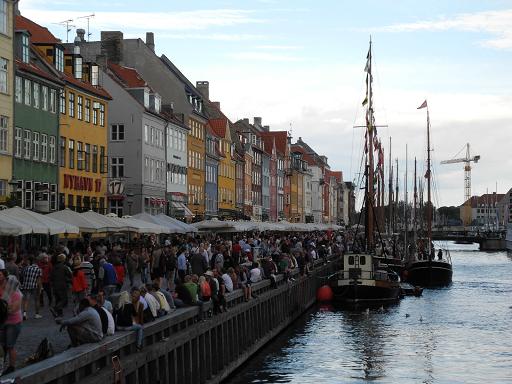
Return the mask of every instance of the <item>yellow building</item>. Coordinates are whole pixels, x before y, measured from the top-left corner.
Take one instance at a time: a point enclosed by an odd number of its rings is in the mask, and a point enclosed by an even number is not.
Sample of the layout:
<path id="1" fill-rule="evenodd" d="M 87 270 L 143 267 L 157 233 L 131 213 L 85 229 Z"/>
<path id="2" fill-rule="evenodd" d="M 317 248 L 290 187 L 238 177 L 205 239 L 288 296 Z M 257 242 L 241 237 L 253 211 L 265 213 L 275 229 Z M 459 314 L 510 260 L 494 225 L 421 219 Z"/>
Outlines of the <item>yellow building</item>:
<path id="1" fill-rule="evenodd" d="M 60 94 L 58 103 L 60 112 L 59 129 L 60 134 L 58 156 L 59 168 L 59 209 L 68 208 L 79 210 L 95 209 L 104 214 L 106 206 L 107 176 L 108 168 L 107 163 L 108 155 L 107 150 L 108 138 L 107 119 L 108 101 L 112 98 L 99 84 L 99 66 L 93 63 L 84 63 L 80 51 L 79 42 L 73 47 L 72 52 L 66 52 L 62 43 L 45 28 L 19 15 L 16 24 L 31 33 L 31 40 L 41 54 L 60 74 L 61 79 L 65 84 L 64 90 Z"/>
<path id="2" fill-rule="evenodd" d="M 220 157 L 218 169 L 218 212 L 220 217 L 235 219 L 237 217 L 236 204 L 235 163 L 234 156 L 234 148 L 232 142 L 228 118 L 219 118 L 217 119 L 210 119 L 209 123 L 214 133 L 219 139 L 219 151 Z"/>
<path id="3" fill-rule="evenodd" d="M 13 53 L 14 41 L 14 15 L 13 2 L 6 0 L 0 0 L 0 202 L 4 203 L 10 193 L 9 184 L 12 178 L 12 164 L 13 130 L 14 116 L 13 112 L 14 108 L 14 57 Z"/>
<path id="4" fill-rule="evenodd" d="M 202 119 L 189 117 L 189 127 L 190 129 L 187 140 L 188 158 L 187 180 L 188 182 L 188 207 L 198 219 L 204 216 L 205 210 L 205 204 L 204 200 L 205 190 L 205 148 L 206 134 L 205 127 L 206 123 Z"/>

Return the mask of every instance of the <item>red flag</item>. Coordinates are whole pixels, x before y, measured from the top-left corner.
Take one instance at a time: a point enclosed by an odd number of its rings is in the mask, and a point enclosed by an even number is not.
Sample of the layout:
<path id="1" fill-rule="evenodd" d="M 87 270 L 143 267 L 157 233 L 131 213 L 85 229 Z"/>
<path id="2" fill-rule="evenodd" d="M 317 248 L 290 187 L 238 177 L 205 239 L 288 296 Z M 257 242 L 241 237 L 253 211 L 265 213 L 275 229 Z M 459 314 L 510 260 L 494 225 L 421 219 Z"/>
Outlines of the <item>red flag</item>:
<path id="1" fill-rule="evenodd" d="M 428 107 L 427 106 L 427 100 L 426 100 L 416 109 L 420 109 Z"/>

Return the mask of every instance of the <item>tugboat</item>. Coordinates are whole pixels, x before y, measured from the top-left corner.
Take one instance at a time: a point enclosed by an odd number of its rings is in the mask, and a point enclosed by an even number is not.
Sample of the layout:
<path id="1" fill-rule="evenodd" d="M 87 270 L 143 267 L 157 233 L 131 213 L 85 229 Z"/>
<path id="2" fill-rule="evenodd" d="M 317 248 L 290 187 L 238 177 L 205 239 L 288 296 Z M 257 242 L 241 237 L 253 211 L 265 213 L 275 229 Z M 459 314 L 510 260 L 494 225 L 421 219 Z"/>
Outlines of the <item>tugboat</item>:
<path id="1" fill-rule="evenodd" d="M 333 292 L 333 298 L 335 302 L 355 308 L 366 308 L 372 306 L 380 306 L 397 302 L 401 292 L 399 275 L 388 267 L 386 253 L 382 256 L 376 256 L 374 222 L 375 218 L 374 201 L 374 181 L 376 176 L 374 172 L 374 152 L 376 140 L 376 130 L 373 107 L 372 80 L 372 46 L 370 42 L 365 71 L 366 75 L 367 93 L 362 105 L 366 107 L 366 137 L 365 150 L 366 154 L 365 189 L 365 196 L 364 203 L 366 216 L 365 221 L 365 235 L 360 248 L 358 243 L 357 230 L 354 239 L 353 253 L 346 253 L 343 257 L 342 269 L 333 275 L 328 282 Z M 381 159 L 379 155 L 379 166 L 383 166 Z M 359 253 L 358 249 L 366 250 Z"/>
<path id="2" fill-rule="evenodd" d="M 413 285 L 425 287 L 441 287 L 450 285 L 452 281 L 453 270 L 450 255 L 448 250 L 439 249 L 437 255 L 438 259 L 436 261 L 436 255 L 432 240 L 432 212 L 431 189 L 430 127 L 429 111 L 426 99 L 418 109 L 427 108 L 427 171 L 425 176 L 427 180 L 427 233 L 426 244 L 418 249 L 413 259 L 408 263 L 406 271 L 407 281 Z"/>

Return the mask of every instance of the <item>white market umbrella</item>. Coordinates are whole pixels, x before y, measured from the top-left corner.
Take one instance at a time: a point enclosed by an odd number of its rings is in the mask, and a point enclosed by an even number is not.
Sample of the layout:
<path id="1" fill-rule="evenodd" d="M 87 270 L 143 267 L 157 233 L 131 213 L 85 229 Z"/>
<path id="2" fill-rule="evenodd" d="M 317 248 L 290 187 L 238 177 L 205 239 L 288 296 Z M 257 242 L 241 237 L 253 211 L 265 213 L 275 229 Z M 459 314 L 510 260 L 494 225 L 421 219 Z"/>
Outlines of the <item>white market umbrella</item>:
<path id="1" fill-rule="evenodd" d="M 132 216 L 132 218 L 154 224 L 160 225 L 167 228 L 169 231 L 169 233 L 181 233 L 183 234 L 187 232 L 184 228 L 172 222 L 167 220 L 163 217 L 161 217 L 165 215 L 151 215 L 147 213 L 143 212 Z"/>
<path id="2" fill-rule="evenodd" d="M 92 220 L 88 219 L 87 217 L 67 208 L 66 209 L 48 214 L 47 216 L 64 222 L 70 224 L 77 226 L 81 232 L 88 233 L 93 233 L 108 232 L 108 228 L 104 225 Z"/>
<path id="3" fill-rule="evenodd" d="M 0 235 L 5 236 L 17 236 L 32 233 L 32 228 L 25 222 L 6 216 L 0 218 Z"/>
<path id="4" fill-rule="evenodd" d="M 161 225 L 148 222 L 131 217 L 124 217 L 122 218 L 116 217 L 112 219 L 114 219 L 125 225 L 134 228 L 133 232 L 142 233 L 150 233 L 155 234 L 170 233 L 169 228 Z"/>
<path id="5" fill-rule="evenodd" d="M 0 212 L 0 215 L 12 218 L 19 220 L 27 224 L 31 227 L 32 233 L 53 235 L 58 234 L 66 233 L 70 234 L 75 233 L 79 233 L 79 228 L 76 226 L 50 217 L 46 215 L 39 214 L 35 212 L 23 209 L 19 207 L 13 207 Z"/>
<path id="6" fill-rule="evenodd" d="M 205 220 L 195 223 L 191 224 L 193 226 L 200 230 L 206 231 L 210 230 L 211 231 L 222 230 L 231 229 L 235 230 L 234 222 L 230 221 L 220 221 L 216 219 L 213 219 L 209 220 Z"/>
<path id="7" fill-rule="evenodd" d="M 159 217 L 162 220 L 176 225 L 184 229 L 186 234 L 187 233 L 191 233 L 199 231 L 198 230 L 195 226 L 185 223 L 175 218 L 168 216 L 164 214 L 159 214 L 155 216 Z"/>
<path id="8" fill-rule="evenodd" d="M 134 231 L 133 227 L 126 226 L 124 223 L 117 221 L 110 217 L 105 216 L 91 210 L 86 212 L 80 213 L 80 215 L 84 217 L 88 220 L 99 226 L 103 226 L 107 232 L 115 232 L 130 231 Z"/>

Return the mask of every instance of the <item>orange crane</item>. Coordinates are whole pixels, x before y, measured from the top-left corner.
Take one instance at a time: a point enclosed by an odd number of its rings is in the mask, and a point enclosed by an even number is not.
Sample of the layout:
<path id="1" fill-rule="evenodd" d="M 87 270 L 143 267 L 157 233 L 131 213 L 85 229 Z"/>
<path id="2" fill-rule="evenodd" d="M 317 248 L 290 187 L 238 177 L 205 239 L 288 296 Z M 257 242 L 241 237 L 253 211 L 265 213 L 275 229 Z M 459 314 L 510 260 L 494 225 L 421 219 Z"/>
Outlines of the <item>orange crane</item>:
<path id="1" fill-rule="evenodd" d="M 445 164 L 464 163 L 464 194 L 463 221 L 464 226 L 470 225 L 471 221 L 471 201 L 470 203 L 471 195 L 471 162 L 477 163 L 480 159 L 480 155 L 471 156 L 470 151 L 470 145 L 468 142 L 455 156 L 459 155 L 463 150 L 465 146 L 466 150 L 466 156 L 463 158 L 456 158 L 448 160 L 441 161 L 441 164 Z"/>

